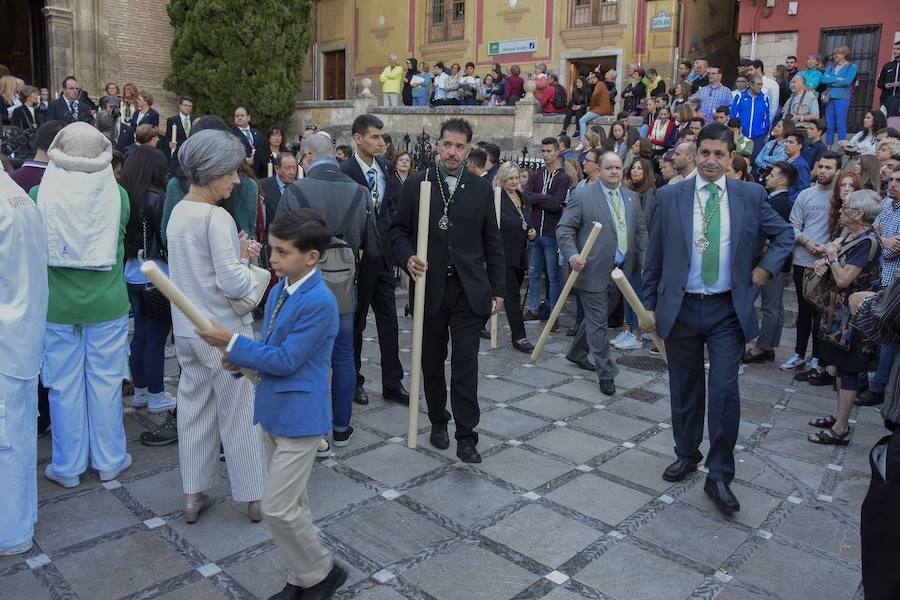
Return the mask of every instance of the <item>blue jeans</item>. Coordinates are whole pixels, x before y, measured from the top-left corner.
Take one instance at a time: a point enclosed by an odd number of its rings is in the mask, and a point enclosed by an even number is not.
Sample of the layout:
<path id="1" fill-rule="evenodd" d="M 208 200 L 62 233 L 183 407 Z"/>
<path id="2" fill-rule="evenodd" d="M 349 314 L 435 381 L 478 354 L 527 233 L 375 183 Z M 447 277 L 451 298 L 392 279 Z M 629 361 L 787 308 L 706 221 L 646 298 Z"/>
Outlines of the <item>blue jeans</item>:
<path id="1" fill-rule="evenodd" d="M 827 131 L 826 142 L 829 147 L 833 144 L 836 131 L 839 141 L 846 139 L 847 127 L 846 119 L 851 99 L 847 99 L 831 99 L 826 106 L 826 117 L 828 129 Z"/>
<path id="2" fill-rule="evenodd" d="M 338 333 L 334 343 L 332 355 L 332 395 L 333 429 L 339 432 L 346 431 L 349 427 L 352 411 L 352 401 L 355 388 L 356 378 L 354 359 L 353 336 L 353 328 L 355 311 L 340 315 Z"/>
<path id="3" fill-rule="evenodd" d="M 870 389 L 875 392 L 884 392 L 888 381 L 897 350 L 897 344 L 880 344 L 878 367 L 871 380 L 870 385 Z"/>
<path id="4" fill-rule="evenodd" d="M 528 289 L 528 309 L 536 312 L 539 308 L 541 296 L 541 273 L 546 269 L 550 285 L 550 296 L 548 300 L 551 306 L 555 305 L 561 291 L 560 272 L 557 260 L 557 252 L 558 248 L 556 238 L 552 236 L 539 236 L 529 243 L 530 250 L 528 274 L 529 278 Z"/>
<path id="5" fill-rule="evenodd" d="M 587 111 L 582 117 L 578 119 L 578 125 L 581 135 L 585 135 L 589 131 L 588 126 L 591 121 L 599 116 L 598 114 L 590 111 Z"/>
<path id="6" fill-rule="evenodd" d="M 162 317 L 149 317 L 142 314 L 140 300 L 142 285 L 128 284 L 128 291 L 134 319 L 134 334 L 130 344 L 129 367 L 131 371 L 134 388 L 147 388 L 152 395 L 164 391 L 164 353 L 165 343 L 171 327 L 171 316 L 167 314 Z"/>
<path id="7" fill-rule="evenodd" d="M 428 96 L 424 95 L 419 97 L 415 96 L 412 97 L 413 104 L 411 105 L 416 106 L 424 107 L 428 106 Z"/>
<path id="8" fill-rule="evenodd" d="M 640 332 L 639 322 L 636 314 L 633 310 L 628 302 L 624 301 L 624 323 L 629 326 L 633 332 L 638 333 Z M 643 286 L 642 274 L 637 270 L 628 278 L 630 283 L 635 290 L 641 290 Z"/>

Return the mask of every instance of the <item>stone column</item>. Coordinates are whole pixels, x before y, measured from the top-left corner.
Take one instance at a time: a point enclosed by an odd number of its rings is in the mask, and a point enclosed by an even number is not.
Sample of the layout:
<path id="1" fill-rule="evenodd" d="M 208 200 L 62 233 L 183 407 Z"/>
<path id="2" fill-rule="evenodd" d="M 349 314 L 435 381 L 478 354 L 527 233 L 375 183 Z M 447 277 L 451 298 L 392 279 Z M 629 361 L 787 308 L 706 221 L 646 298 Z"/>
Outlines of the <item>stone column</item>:
<path id="1" fill-rule="evenodd" d="M 522 138 L 525 144 L 530 146 L 532 143 L 532 138 L 534 134 L 534 128 L 533 119 L 537 111 L 537 104 L 533 94 L 536 87 L 534 81 L 529 80 L 524 83 L 525 96 L 516 103 L 515 110 L 514 138 Z"/>
<path id="2" fill-rule="evenodd" d="M 62 82 L 66 76 L 74 74 L 74 17 L 71 0 L 48 0 L 48 5 L 41 10 L 46 19 L 47 32 L 51 99 L 56 98 L 62 87 Z"/>
<path id="3" fill-rule="evenodd" d="M 361 82 L 362 90 L 353 100 L 353 109 L 354 117 L 362 114 L 366 114 L 371 106 L 377 105 L 377 100 L 371 91 L 372 81 L 368 78 L 364 78 Z"/>

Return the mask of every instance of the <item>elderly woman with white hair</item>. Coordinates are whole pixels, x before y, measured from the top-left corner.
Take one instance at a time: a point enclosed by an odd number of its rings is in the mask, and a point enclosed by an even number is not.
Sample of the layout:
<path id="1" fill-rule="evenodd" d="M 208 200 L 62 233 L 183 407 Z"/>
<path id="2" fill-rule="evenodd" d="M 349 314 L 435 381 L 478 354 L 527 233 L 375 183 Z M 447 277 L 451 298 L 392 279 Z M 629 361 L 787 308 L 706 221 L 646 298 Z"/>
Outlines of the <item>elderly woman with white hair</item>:
<path id="1" fill-rule="evenodd" d="M 236 232 L 233 219 L 218 203 L 229 196 L 239 181 L 237 170 L 246 156 L 241 142 L 228 131 L 205 130 L 192 135 L 179 150 L 179 161 L 190 186 L 189 192 L 174 208 L 167 226 L 168 256 L 171 279 L 205 315 L 220 322 L 236 333 L 253 338 L 252 314 L 238 314 L 230 301 L 249 297 L 256 285 L 248 264 L 258 256 L 259 245 Z M 261 520 L 260 500 L 265 486 L 265 456 L 261 433 L 252 421 L 253 385 L 247 378 L 236 378 L 222 368 L 220 354 L 201 339 L 185 314 L 173 305 L 172 316 L 177 358 L 182 369 L 177 396 L 179 455 L 184 494 L 184 516 L 187 523 L 195 523 L 210 501 L 204 493 L 217 482 L 220 440 L 224 449 L 232 496 L 236 502 L 248 502 L 248 515 L 255 523 Z"/>
<path id="2" fill-rule="evenodd" d="M 30 192 L 44 218 L 48 242 L 48 273 L 49 293 L 42 381 L 48 389 L 53 441 L 52 459 L 45 469 L 46 478 L 66 488 L 77 487 L 89 461 L 104 482 L 114 479 L 133 462 L 126 450 L 121 386 L 128 357 L 129 302 L 123 273 L 125 228 L 131 211 L 128 196 L 115 180 L 112 165 L 112 142 L 87 123 L 77 122 L 64 127 L 54 139 L 48 151 L 49 162 L 41 183 Z"/>
<path id="3" fill-rule="evenodd" d="M 520 167 L 511 161 L 507 161 L 501 165 L 494 179 L 494 188 L 501 188 L 501 202 L 500 229 L 506 260 L 505 295 L 505 310 L 511 331 L 512 346 L 522 353 L 531 353 L 534 348 L 527 338 L 520 303 L 521 288 L 527 266 L 528 240 L 536 238 L 536 233 L 530 224 L 531 206 L 519 188 Z"/>
<path id="4" fill-rule="evenodd" d="M 821 430 L 807 436 L 809 441 L 818 444 L 845 445 L 849 443 L 849 418 L 858 390 L 857 374 L 867 371 L 875 350 L 850 323 L 850 296 L 857 292 L 877 290 L 881 276 L 881 240 L 873 226 L 882 209 L 882 200 L 877 192 L 865 189 L 850 193 L 841 207 L 839 220 L 846 233 L 825 247 L 825 257 L 815 263 L 815 273 L 829 281 L 825 294 L 819 334 L 821 338 L 820 358 L 837 377 L 837 405 L 834 413 L 812 420 L 809 424 Z"/>

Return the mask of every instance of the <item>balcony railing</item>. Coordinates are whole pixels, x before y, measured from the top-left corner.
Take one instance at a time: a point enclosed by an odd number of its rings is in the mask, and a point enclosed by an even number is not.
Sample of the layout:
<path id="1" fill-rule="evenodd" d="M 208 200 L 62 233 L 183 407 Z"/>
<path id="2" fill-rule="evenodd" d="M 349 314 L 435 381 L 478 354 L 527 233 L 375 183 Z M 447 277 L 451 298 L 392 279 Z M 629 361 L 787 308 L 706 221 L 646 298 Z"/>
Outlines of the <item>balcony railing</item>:
<path id="1" fill-rule="evenodd" d="M 619 24 L 619 2 L 612 0 L 570 0 L 569 28 L 593 27 L 598 26 Z"/>

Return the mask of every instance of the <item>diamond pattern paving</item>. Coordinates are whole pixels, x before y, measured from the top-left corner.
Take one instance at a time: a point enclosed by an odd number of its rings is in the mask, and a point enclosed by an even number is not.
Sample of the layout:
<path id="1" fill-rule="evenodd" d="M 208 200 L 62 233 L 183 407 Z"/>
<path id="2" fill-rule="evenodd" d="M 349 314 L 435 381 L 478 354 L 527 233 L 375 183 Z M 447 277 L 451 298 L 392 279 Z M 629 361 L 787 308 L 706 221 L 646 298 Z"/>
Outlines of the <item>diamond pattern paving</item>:
<path id="1" fill-rule="evenodd" d="M 805 443 L 805 420 L 833 402 L 832 393 L 794 382 L 771 365 L 748 365 L 740 384 L 745 401 L 733 488 L 743 509 L 731 518 L 723 517 L 704 494 L 702 472 L 673 485 L 659 477 L 673 458 L 667 375 L 622 368 L 617 397 L 600 396 L 594 375 L 580 370 L 558 355 L 570 341 L 561 333 L 553 334 L 537 367 L 523 367 L 526 358 L 505 344 L 495 351 L 484 341 L 479 387 L 482 408 L 481 465 L 458 464 L 453 441 L 445 452 L 429 447 L 427 414 L 420 415 L 419 449 L 389 439 L 406 435 L 407 408 L 382 401 L 375 325 L 371 319 L 362 356 L 371 405 L 354 408 L 355 438 L 332 459 L 315 464 L 309 483 L 310 508 L 325 542 L 351 575 L 336 598 L 371 600 L 426 598 L 433 600 L 579 599 L 630 600 L 788 598 L 860 599 L 859 505 L 868 484 L 868 448 L 883 432 L 873 409 L 853 409 L 859 422 L 852 446 L 838 451 Z M 224 462 L 218 484 L 208 492 L 214 503 L 193 526 L 183 522 L 177 446 L 141 448 L 137 436 L 159 418 L 140 410 L 124 415 L 134 466 L 121 477 L 122 488 L 103 490 L 94 472 L 83 475 L 81 487 L 68 491 L 39 477 L 39 510 L 34 549 L 21 556 L 0 559 L 0 598 L 7 600 L 158 598 L 199 600 L 267 598 L 282 589 L 289 570 L 264 524 L 249 522 L 244 504 L 231 501 Z M 50 438 L 39 439 L 39 474 L 51 456 Z M 775 366 L 792 352 L 793 332 L 786 332 Z M 177 386 L 178 366 L 173 359 L 166 361 L 169 391 Z M 197 569 L 205 564 L 222 571 L 205 578 Z M 163 523 L 150 531 L 142 522 L 159 517 Z M 527 324 L 530 337 L 536 340 L 539 324 Z M 411 321 L 401 317 L 401 329 L 411 330 Z"/>

